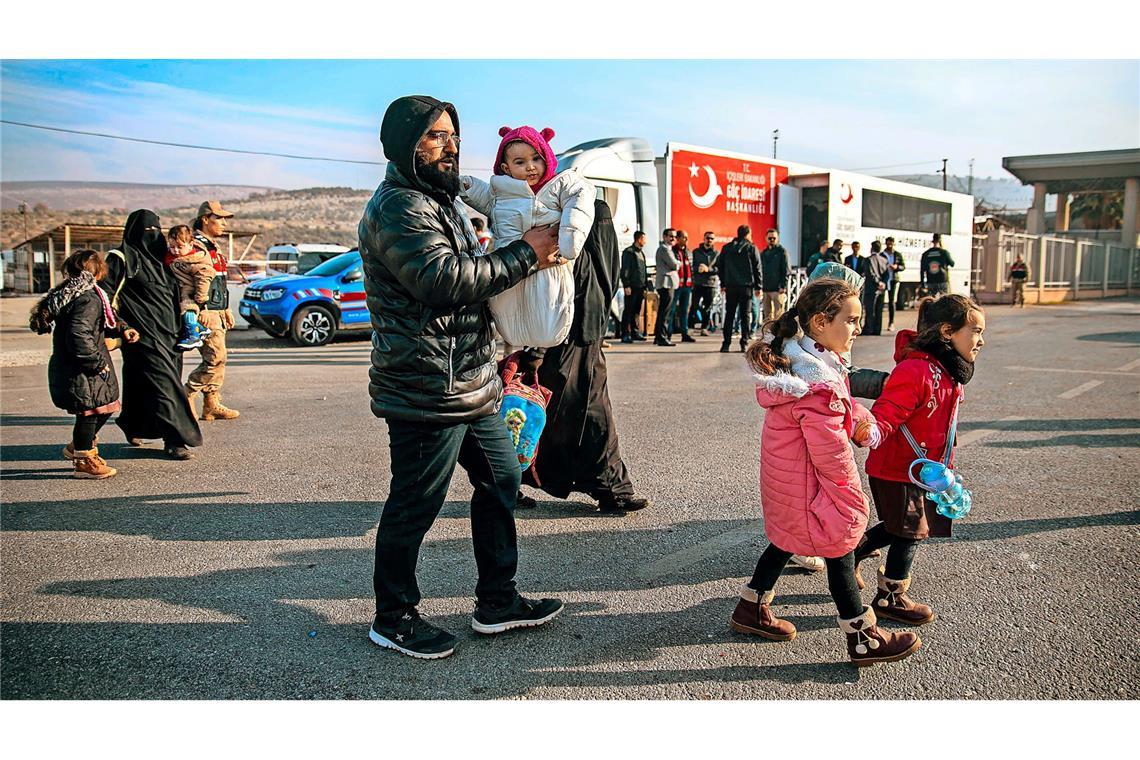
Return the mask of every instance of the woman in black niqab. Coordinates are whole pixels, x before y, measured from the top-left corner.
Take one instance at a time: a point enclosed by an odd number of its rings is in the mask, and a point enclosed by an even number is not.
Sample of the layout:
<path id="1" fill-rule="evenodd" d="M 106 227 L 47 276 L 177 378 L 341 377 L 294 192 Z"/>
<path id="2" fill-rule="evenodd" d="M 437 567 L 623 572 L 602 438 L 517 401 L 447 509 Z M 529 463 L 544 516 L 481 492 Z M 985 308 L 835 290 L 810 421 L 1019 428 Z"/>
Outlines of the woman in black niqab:
<path id="1" fill-rule="evenodd" d="M 140 334 L 140 341 L 122 346 L 123 366 L 122 409 L 116 421 L 128 439 L 163 439 L 167 454 L 175 458 L 189 458 L 186 446 L 201 446 L 202 435 L 182 386 L 182 355 L 175 350 L 179 328 L 179 299 L 177 283 L 164 261 L 167 247 L 158 216 L 149 210 L 136 210 L 127 218 L 119 256 L 112 252 L 107 257 L 108 275 L 101 283 L 114 299 L 119 316 Z"/>

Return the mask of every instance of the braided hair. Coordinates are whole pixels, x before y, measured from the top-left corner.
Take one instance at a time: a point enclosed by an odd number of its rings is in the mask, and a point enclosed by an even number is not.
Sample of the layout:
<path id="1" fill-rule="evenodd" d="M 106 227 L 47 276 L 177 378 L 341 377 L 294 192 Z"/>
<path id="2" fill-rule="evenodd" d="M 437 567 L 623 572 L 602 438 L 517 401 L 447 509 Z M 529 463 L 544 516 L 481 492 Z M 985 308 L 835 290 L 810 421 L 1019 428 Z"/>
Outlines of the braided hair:
<path id="1" fill-rule="evenodd" d="M 753 371 L 762 374 L 773 374 L 779 370 L 787 371 L 790 367 L 790 360 L 783 353 L 784 342 L 794 337 L 802 329 L 805 334 L 810 334 L 810 321 L 816 314 L 824 314 L 829 322 L 833 320 L 842 308 L 845 301 L 852 297 L 859 298 L 857 290 L 844 280 L 823 278 L 810 282 L 800 293 L 794 305 L 777 319 L 766 322 L 761 329 L 761 336 L 751 341 L 746 350 L 746 358 Z M 773 336 L 768 341 L 766 334 Z"/>

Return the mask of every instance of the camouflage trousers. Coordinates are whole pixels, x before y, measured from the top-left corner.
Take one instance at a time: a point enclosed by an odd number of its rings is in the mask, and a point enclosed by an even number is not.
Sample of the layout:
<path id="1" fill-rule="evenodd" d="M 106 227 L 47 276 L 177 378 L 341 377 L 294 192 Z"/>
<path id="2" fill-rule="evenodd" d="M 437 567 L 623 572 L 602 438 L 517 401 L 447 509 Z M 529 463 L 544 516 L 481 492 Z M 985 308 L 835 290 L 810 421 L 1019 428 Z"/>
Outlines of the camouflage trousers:
<path id="1" fill-rule="evenodd" d="M 204 339 L 202 346 L 198 347 L 202 360 L 189 376 L 187 384 L 194 392 L 218 392 L 223 385 L 227 358 L 226 339 L 226 329 L 223 322 L 223 312 L 216 310 L 201 310 L 198 316 L 199 323 L 213 332 Z"/>

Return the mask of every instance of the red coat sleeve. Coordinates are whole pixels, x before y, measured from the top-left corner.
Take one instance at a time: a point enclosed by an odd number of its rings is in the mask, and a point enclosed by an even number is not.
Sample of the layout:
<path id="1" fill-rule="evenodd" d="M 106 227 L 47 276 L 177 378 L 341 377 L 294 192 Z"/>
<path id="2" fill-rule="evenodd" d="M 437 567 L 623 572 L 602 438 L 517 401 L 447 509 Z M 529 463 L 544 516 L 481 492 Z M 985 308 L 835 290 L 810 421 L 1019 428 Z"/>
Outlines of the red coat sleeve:
<path id="1" fill-rule="evenodd" d="M 897 431 L 899 426 L 910 418 L 919 407 L 923 405 L 933 392 L 929 382 L 929 373 L 921 361 L 905 361 L 898 364 L 885 383 L 882 394 L 872 407 L 872 411 L 884 439 Z"/>

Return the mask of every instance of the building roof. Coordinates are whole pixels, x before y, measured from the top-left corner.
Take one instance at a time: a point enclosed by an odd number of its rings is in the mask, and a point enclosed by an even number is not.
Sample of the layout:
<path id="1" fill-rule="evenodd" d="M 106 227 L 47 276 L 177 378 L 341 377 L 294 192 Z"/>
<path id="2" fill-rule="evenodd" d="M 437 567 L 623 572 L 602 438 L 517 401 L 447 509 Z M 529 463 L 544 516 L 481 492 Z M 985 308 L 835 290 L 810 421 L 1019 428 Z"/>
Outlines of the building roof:
<path id="1" fill-rule="evenodd" d="M 48 238 L 62 250 L 68 230 L 72 249 L 96 245 L 116 245 L 123 241 L 123 225 L 70 224 L 62 224 L 48 230 L 43 231 L 25 241 L 12 246 L 13 250 L 29 244 L 38 244 L 46 246 Z M 261 233 L 254 231 L 227 230 L 226 235 L 231 235 L 236 239 L 256 236 Z"/>
<path id="2" fill-rule="evenodd" d="M 1002 166 L 1024 184 L 1046 183 L 1046 193 L 1062 193 L 1088 191 L 1108 191 L 1123 190 L 1127 178 L 1140 177 L 1140 148 L 1071 153 L 1016 156 L 1003 157 Z"/>

